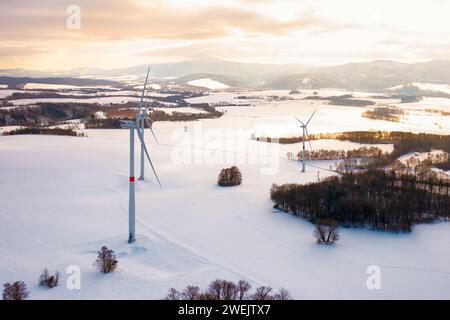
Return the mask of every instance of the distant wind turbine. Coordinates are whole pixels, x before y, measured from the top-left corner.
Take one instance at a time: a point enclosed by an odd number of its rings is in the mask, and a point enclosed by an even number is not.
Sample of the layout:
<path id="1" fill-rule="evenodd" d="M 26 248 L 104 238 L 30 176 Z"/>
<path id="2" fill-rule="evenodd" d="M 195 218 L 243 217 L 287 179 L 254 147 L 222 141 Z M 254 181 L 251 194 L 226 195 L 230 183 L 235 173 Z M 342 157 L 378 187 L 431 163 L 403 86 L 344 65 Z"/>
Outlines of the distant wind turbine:
<path id="1" fill-rule="evenodd" d="M 310 148 L 311 150 L 311 141 L 310 141 L 308 132 L 307 127 L 315 113 L 316 113 L 317 109 L 315 109 L 313 113 L 311 115 L 309 119 L 306 123 L 306 124 L 301 121 L 298 117 L 295 117 L 297 121 L 299 121 L 301 125 L 300 127 L 302 128 L 302 151 L 301 155 L 302 165 L 302 171 L 300 172 L 305 172 L 305 160 L 306 162 L 305 155 L 305 143 L 306 139 L 305 138 L 307 137 L 309 142 Z"/>

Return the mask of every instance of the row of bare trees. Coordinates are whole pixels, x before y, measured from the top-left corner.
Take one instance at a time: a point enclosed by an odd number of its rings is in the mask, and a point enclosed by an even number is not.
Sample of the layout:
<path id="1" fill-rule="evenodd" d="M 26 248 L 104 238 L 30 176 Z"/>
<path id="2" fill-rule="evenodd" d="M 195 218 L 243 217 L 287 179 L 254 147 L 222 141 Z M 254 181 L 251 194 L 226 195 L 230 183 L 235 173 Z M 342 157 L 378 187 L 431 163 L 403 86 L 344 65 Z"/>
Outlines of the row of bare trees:
<path id="1" fill-rule="evenodd" d="M 248 281 L 240 280 L 236 283 L 225 280 L 218 279 L 210 283 L 209 287 L 205 291 L 200 288 L 201 287 L 189 285 L 183 290 L 181 292 L 173 288 L 170 289 L 166 297 L 167 300 L 290 300 L 291 296 L 287 290 L 283 288 L 276 292 L 271 287 L 263 286 L 256 288 L 252 294 L 250 291 L 252 287 Z"/>

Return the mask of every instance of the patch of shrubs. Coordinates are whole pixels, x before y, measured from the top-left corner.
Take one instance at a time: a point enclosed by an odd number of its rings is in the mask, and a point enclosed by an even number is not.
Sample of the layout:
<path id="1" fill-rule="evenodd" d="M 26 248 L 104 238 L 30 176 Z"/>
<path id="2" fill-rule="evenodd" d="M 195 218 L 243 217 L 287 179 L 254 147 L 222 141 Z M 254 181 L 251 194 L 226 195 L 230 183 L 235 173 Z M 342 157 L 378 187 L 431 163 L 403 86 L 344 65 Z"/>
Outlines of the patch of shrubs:
<path id="1" fill-rule="evenodd" d="M 58 286 L 59 282 L 60 275 L 59 272 L 55 272 L 55 275 L 49 274 L 48 269 L 44 269 L 44 270 L 39 279 L 39 285 L 42 286 L 49 288 L 53 288 L 57 286 Z"/>
<path id="2" fill-rule="evenodd" d="M 326 219 L 322 220 L 318 220 L 315 224 L 315 228 L 313 234 L 318 244 L 322 244 L 331 245 L 338 241 L 340 237 L 338 229 L 338 224 L 335 220 L 331 219 Z"/>
<path id="3" fill-rule="evenodd" d="M 4 284 L 3 295 L 2 294 L 3 300 L 24 300 L 29 296 L 29 292 L 25 283 L 25 282 L 21 281 L 17 281 L 13 283 L 8 283 Z"/>
<path id="4" fill-rule="evenodd" d="M 165 300 L 228 300 L 226 301 L 235 300 L 288 300 L 292 299 L 288 291 L 282 288 L 278 292 L 274 292 L 271 287 L 262 286 L 257 288 L 254 293 L 249 293 L 252 287 L 248 281 L 240 280 L 236 283 L 230 281 L 218 279 L 210 283 L 209 287 L 205 290 L 201 290 L 200 287 L 189 285 L 181 292 L 173 288 L 170 288 Z"/>
<path id="5" fill-rule="evenodd" d="M 218 180 L 218 185 L 223 186 L 233 186 L 240 185 L 242 182 L 242 175 L 240 171 L 236 166 L 231 166 L 233 167 L 222 169 L 219 175 Z"/>
<path id="6" fill-rule="evenodd" d="M 116 269 L 118 262 L 115 255 L 114 251 L 109 249 L 105 246 L 103 246 L 98 252 L 98 256 L 94 264 L 100 272 L 104 273 L 108 273 L 112 272 Z"/>

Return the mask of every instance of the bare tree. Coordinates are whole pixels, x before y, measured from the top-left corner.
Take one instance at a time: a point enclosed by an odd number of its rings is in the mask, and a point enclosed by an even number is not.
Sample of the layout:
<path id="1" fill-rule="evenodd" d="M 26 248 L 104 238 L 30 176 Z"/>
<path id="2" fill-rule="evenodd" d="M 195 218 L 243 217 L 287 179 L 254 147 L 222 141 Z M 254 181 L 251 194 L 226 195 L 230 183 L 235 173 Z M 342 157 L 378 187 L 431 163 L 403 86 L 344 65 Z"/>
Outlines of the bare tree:
<path id="1" fill-rule="evenodd" d="M 253 300 L 273 300 L 273 296 L 269 293 L 271 293 L 273 289 L 270 287 L 260 286 L 262 287 L 257 288 L 255 292 L 252 297 Z"/>
<path id="2" fill-rule="evenodd" d="M 327 219 L 323 220 L 320 220 L 315 223 L 315 229 L 313 234 L 319 244 L 327 244 L 331 245 L 338 241 L 340 238 L 338 229 L 338 225 L 336 221 L 331 219 Z"/>
<path id="3" fill-rule="evenodd" d="M 278 293 L 277 292 L 274 296 L 274 300 L 291 300 L 292 298 L 290 294 L 286 289 L 282 288 L 281 288 Z"/>
<path id="4" fill-rule="evenodd" d="M 209 285 L 208 292 L 213 299 L 214 300 L 221 300 L 223 291 L 222 280 L 216 279 Z"/>
<path id="5" fill-rule="evenodd" d="M 168 293 L 166 297 L 166 300 L 180 300 L 181 296 L 180 292 L 177 290 L 173 288 L 170 288 Z"/>
<path id="6" fill-rule="evenodd" d="M 118 262 L 114 253 L 114 251 L 109 249 L 105 246 L 104 245 L 98 253 L 98 256 L 94 264 L 101 272 L 105 273 L 109 273 L 113 271 L 114 271 L 117 266 Z"/>
<path id="7" fill-rule="evenodd" d="M 184 300 L 199 300 L 199 299 L 201 296 L 201 292 L 199 287 L 197 286 L 187 286 L 181 295 L 183 301 Z"/>
<path id="8" fill-rule="evenodd" d="M 17 281 L 11 284 L 9 283 L 4 283 L 3 296 L 3 300 L 24 300 L 29 296 L 29 292 L 26 285 L 23 281 Z"/>
<path id="9" fill-rule="evenodd" d="M 244 280 L 239 280 L 237 285 L 238 289 L 238 300 L 245 300 L 247 297 L 248 293 L 251 289 L 252 288 L 249 282 L 248 282 Z"/>
<path id="10" fill-rule="evenodd" d="M 45 286 L 49 288 L 53 288 L 59 285 L 59 279 L 60 275 L 58 271 L 53 275 L 50 275 L 47 268 L 45 268 L 39 279 L 39 285 L 41 286 Z"/>
<path id="11" fill-rule="evenodd" d="M 236 300 L 238 293 L 238 286 L 234 283 L 230 281 L 226 281 L 224 280 L 222 281 L 223 291 L 223 300 Z"/>
<path id="12" fill-rule="evenodd" d="M 238 294 L 238 288 L 236 284 L 230 281 L 229 281 L 217 279 L 211 283 L 209 287 L 207 292 L 211 298 L 212 297 L 215 300 L 236 300 L 236 298 Z"/>

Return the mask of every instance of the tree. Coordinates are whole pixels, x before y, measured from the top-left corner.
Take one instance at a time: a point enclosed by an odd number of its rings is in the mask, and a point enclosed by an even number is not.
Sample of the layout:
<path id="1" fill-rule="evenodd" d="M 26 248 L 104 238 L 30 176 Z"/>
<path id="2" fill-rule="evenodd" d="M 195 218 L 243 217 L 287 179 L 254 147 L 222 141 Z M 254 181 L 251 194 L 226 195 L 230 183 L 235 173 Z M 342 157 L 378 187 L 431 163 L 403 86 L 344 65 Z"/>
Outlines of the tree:
<path id="1" fill-rule="evenodd" d="M 170 288 L 168 293 L 166 297 L 166 300 L 180 300 L 181 297 L 181 293 L 175 289 L 174 288 Z"/>
<path id="2" fill-rule="evenodd" d="M 286 289 L 282 288 L 281 288 L 278 293 L 277 292 L 274 296 L 274 300 L 291 300 L 292 298 L 290 294 Z"/>
<path id="3" fill-rule="evenodd" d="M 221 186 L 233 186 L 240 185 L 242 182 L 242 176 L 240 170 L 235 166 L 231 166 L 233 167 L 222 169 L 219 175 L 218 180 L 218 184 Z"/>
<path id="4" fill-rule="evenodd" d="M 236 300 L 238 293 L 239 289 L 237 285 L 234 283 L 230 281 L 222 280 L 217 279 L 211 283 L 207 292 L 214 300 Z"/>
<path id="5" fill-rule="evenodd" d="M 239 280 L 237 285 L 238 291 L 238 297 L 237 295 L 238 300 L 245 300 L 247 297 L 248 293 L 251 289 L 251 287 L 250 283 L 244 280 Z"/>
<path id="6" fill-rule="evenodd" d="M 113 271 L 114 271 L 117 266 L 118 262 L 114 253 L 114 251 L 109 249 L 105 246 L 103 246 L 99 252 L 98 250 L 98 256 L 94 264 L 101 272 L 105 273 L 109 273 Z"/>
<path id="7" fill-rule="evenodd" d="M 199 300 L 199 299 L 201 296 L 201 292 L 199 287 L 197 286 L 190 286 L 189 284 L 181 294 L 182 300 Z"/>
<path id="8" fill-rule="evenodd" d="M 271 293 L 273 289 L 270 287 L 262 286 L 258 288 L 257 288 L 255 292 L 252 297 L 253 300 L 273 300 L 273 296 L 269 293 Z"/>
<path id="9" fill-rule="evenodd" d="M 11 284 L 9 283 L 4 284 L 3 296 L 3 300 L 25 300 L 29 295 L 26 284 L 22 281 L 17 281 Z"/>
<path id="10" fill-rule="evenodd" d="M 339 240 L 340 236 L 339 237 L 338 225 L 336 221 L 331 219 L 326 219 L 324 220 L 318 220 L 315 224 L 314 236 L 319 244 L 329 244 L 329 245 L 333 244 L 337 241 Z"/>
<path id="11" fill-rule="evenodd" d="M 49 288 L 53 288 L 59 285 L 59 279 L 60 275 L 57 271 L 54 275 L 50 275 L 47 268 L 45 268 L 39 279 L 39 285 L 41 286 L 45 286 Z"/>

